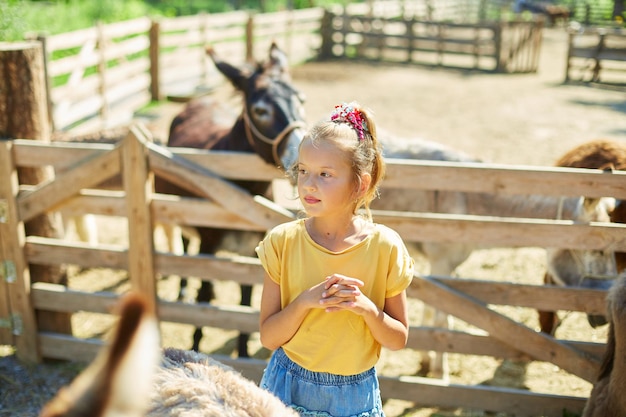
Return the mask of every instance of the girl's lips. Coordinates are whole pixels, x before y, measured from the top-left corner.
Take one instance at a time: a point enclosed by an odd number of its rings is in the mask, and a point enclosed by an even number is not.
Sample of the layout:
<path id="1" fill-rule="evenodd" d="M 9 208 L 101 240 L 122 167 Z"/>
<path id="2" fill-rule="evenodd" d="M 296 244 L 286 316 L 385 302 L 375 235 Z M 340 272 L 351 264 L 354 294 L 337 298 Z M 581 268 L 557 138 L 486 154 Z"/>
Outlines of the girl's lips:
<path id="1" fill-rule="evenodd" d="M 305 196 L 304 199 L 305 202 L 309 204 L 313 204 L 319 202 L 320 200 L 314 197 L 310 196 Z"/>

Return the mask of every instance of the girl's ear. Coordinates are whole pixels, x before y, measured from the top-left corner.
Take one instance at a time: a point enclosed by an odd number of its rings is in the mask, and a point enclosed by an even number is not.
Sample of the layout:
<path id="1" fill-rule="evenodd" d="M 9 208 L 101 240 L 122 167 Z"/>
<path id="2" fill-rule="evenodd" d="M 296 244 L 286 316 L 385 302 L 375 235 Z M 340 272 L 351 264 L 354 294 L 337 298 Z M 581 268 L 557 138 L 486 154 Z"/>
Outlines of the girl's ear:
<path id="1" fill-rule="evenodd" d="M 359 183 L 358 196 L 362 197 L 367 194 L 368 190 L 369 190 L 372 179 L 372 175 L 368 173 L 364 173 L 361 177 L 361 179 Z"/>

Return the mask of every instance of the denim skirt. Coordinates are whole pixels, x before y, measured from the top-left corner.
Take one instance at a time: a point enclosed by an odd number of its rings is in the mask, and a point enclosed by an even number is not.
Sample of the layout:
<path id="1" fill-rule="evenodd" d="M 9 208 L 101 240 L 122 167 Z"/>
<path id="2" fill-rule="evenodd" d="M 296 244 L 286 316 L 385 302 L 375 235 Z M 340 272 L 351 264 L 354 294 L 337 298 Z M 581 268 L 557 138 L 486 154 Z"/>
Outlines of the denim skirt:
<path id="1" fill-rule="evenodd" d="M 263 375 L 260 386 L 274 394 L 287 405 L 293 408 L 303 417 L 384 417 L 377 375 L 374 367 L 360 374 L 347 376 L 310 371 L 291 361 L 284 352 L 282 348 L 278 348 L 273 354 Z"/>

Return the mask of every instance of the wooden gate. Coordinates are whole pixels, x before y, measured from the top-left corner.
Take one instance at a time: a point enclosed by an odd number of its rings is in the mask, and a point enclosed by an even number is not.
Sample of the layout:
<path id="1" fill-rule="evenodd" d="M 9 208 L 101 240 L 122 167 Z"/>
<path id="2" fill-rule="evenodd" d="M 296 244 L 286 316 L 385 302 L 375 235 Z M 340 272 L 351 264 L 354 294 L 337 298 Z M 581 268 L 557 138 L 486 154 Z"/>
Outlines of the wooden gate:
<path id="1" fill-rule="evenodd" d="M 228 181 L 236 179 L 273 180 L 281 178 L 283 174 L 254 155 L 161 147 L 151 143 L 144 129 L 135 125 L 126 139 L 114 145 L 51 143 L 23 140 L 0 142 L 0 176 L 15 179 L 15 167 L 49 165 L 62 172 L 53 181 L 33 186 L 20 185 L 14 180 L 1 182 L 0 250 L 3 264 L 12 263 L 0 287 L 3 304 L 0 318 L 18 317 L 22 327 L 2 330 L 3 341 L 12 340 L 21 359 L 51 358 L 90 361 L 103 342 L 99 339 L 84 339 L 52 331 L 38 331 L 34 312 L 70 312 L 87 311 L 108 314 L 120 296 L 112 291 L 89 292 L 61 285 L 30 281 L 28 264 L 67 264 L 128 270 L 131 288 L 153 297 L 160 321 L 258 332 L 258 308 L 252 307 L 178 303 L 156 298 L 156 276 L 172 274 L 209 279 L 224 277 L 239 283 L 261 285 L 264 272 L 257 258 L 209 255 L 181 256 L 154 251 L 153 227 L 157 223 L 183 223 L 190 226 L 212 226 L 243 230 L 264 231 L 295 216 L 291 211 L 259 196 L 252 196 Z M 412 325 L 407 348 L 549 362 L 587 381 L 594 380 L 604 343 L 558 340 L 537 332 L 495 311 L 490 305 L 508 305 L 603 314 L 605 292 L 599 291 L 434 277 L 416 277 L 408 294 L 486 330 L 484 335 Z M 527 194 L 559 194 L 564 190 L 573 195 L 626 197 L 626 173 L 586 170 L 397 160 L 389 162 L 384 187 L 394 187 Z M 575 224 L 567 221 L 518 219 L 420 213 L 376 212 L 376 221 L 394 227 L 407 242 L 427 238 L 440 241 L 477 241 L 496 246 L 542 246 L 626 250 L 626 226 L 613 224 Z M 456 407 L 504 412 L 522 416 L 563 416 L 563 410 L 581 412 L 585 398 L 487 386 L 451 384 L 414 376 L 389 377 L 381 374 L 382 397 L 410 401 L 427 406 Z M 26 235 L 20 225 L 35 215 L 61 209 L 70 214 L 92 214 L 126 217 L 129 246 L 84 244 Z M 152 193 L 152 175 L 158 175 L 189 189 L 202 199 L 173 198 Z M 258 382 L 266 361 L 216 356 Z M 120 172 L 124 180 L 121 192 L 90 189 Z"/>
<path id="2" fill-rule="evenodd" d="M 528 73 L 537 71 L 542 40 L 543 21 L 503 21 L 457 22 L 429 20 L 416 17 L 352 14 L 347 7 L 341 14 L 327 11 L 322 23 L 322 48 L 320 52 L 320 59 L 339 58 L 413 64 L 506 73 Z"/>

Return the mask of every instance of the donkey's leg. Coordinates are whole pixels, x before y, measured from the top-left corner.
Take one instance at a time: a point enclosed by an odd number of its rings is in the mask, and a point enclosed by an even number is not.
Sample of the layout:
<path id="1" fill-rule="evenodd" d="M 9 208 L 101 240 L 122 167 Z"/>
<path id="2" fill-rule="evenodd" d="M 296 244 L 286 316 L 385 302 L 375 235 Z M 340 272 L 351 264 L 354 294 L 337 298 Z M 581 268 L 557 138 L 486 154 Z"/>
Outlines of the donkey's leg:
<path id="1" fill-rule="evenodd" d="M 431 267 L 430 274 L 434 276 L 452 276 L 457 266 L 464 262 L 471 253 L 473 249 L 471 246 L 462 244 L 443 244 L 435 242 L 423 243 L 423 250 L 429 260 Z M 427 374 L 432 377 L 447 380 L 449 379 L 449 366 L 446 352 L 435 351 L 431 351 L 426 355 L 422 355 L 421 368 L 423 373 Z M 427 325 L 430 325 L 436 328 L 449 329 L 452 327 L 453 321 L 452 317 L 445 313 L 436 309 L 437 307 L 424 305 L 424 319 Z"/>
<path id="2" fill-rule="evenodd" d="M 538 310 L 538 318 L 541 332 L 550 335 L 554 335 L 556 330 L 560 324 L 560 322 L 557 313 L 553 311 L 548 311 Z M 550 273 L 546 272 L 544 275 L 544 284 L 549 285 L 555 285 L 554 281 Z"/>
<path id="3" fill-rule="evenodd" d="M 75 225 L 76 233 L 81 241 L 87 243 L 91 246 L 97 246 L 99 241 L 98 230 L 95 216 L 92 214 L 86 214 L 81 216 L 74 216 L 73 218 Z"/>
<path id="4" fill-rule="evenodd" d="M 238 340 L 238 357 L 249 357 L 248 346 L 249 334 L 240 333 Z M 251 302 L 252 292 L 253 287 L 250 285 L 240 285 L 241 291 L 241 300 L 240 305 L 245 306 L 251 306 Z"/>
<path id="5" fill-rule="evenodd" d="M 209 302 L 215 298 L 214 287 L 212 282 L 203 280 L 197 294 L 197 302 Z M 193 343 L 191 349 L 198 352 L 199 350 L 199 345 L 203 335 L 202 327 L 197 327 L 194 332 L 193 337 Z M 182 284 L 182 278 L 181 281 Z"/>

